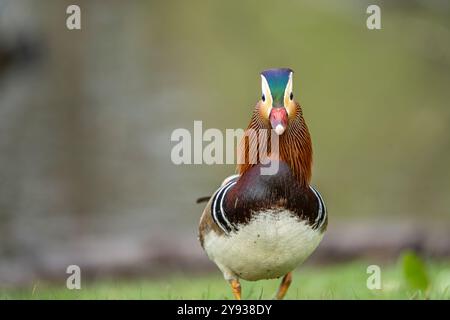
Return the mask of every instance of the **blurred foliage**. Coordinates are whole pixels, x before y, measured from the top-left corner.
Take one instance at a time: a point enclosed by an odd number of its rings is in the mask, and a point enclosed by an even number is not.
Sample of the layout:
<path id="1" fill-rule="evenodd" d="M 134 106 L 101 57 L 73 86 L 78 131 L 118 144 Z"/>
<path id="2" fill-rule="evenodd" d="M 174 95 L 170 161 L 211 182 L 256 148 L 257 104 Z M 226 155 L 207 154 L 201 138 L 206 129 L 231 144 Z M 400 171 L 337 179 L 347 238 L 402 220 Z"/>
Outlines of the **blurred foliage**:
<path id="1" fill-rule="evenodd" d="M 429 289 L 430 283 L 428 274 L 427 269 L 424 263 L 421 258 L 412 251 L 408 251 L 403 253 L 401 257 L 403 276 L 406 283 L 409 288 L 415 291 L 419 290 L 424 293 Z"/>

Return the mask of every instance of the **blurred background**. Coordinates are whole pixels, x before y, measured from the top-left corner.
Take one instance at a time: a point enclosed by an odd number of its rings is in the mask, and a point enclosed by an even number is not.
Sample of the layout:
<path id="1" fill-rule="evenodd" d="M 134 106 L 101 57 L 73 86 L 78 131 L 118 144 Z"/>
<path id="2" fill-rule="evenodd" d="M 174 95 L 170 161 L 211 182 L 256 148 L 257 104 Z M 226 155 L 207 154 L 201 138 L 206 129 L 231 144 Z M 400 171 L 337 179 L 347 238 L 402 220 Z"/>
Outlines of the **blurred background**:
<path id="1" fill-rule="evenodd" d="M 197 223 L 205 204 L 197 205 L 195 199 L 212 193 L 225 176 L 234 172 L 234 165 L 174 165 L 170 160 L 172 130 L 180 127 L 193 131 L 193 120 L 203 120 L 203 128 L 245 128 L 260 93 L 260 71 L 273 67 L 290 67 L 295 71 L 294 92 L 302 107 L 312 135 L 315 155 L 313 181 L 325 198 L 330 216 L 328 233 L 310 263 L 336 262 L 363 257 L 376 261 L 393 259 L 403 248 L 412 248 L 426 256 L 441 258 L 450 257 L 450 5 L 448 1 L 243 1 L 64 1 L 0 0 L 0 286 L 18 286 L 41 279 L 65 279 L 66 266 L 77 263 L 88 277 L 144 275 L 161 276 L 171 272 L 216 272 L 197 242 Z M 81 31 L 66 29 L 66 7 L 72 3 L 81 6 Z M 367 30 L 367 5 L 378 4 L 381 8 L 382 30 Z"/>

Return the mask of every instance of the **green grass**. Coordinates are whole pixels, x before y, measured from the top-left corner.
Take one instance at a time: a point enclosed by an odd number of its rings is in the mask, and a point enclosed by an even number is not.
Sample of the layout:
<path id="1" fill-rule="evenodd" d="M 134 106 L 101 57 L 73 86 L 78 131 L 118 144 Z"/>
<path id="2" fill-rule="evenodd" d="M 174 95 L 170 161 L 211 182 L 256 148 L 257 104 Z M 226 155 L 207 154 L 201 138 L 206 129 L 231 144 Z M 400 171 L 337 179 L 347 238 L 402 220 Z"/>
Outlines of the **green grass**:
<path id="1" fill-rule="evenodd" d="M 425 292 L 408 289 L 402 274 L 402 268 L 397 264 L 381 265 L 382 290 L 369 290 L 366 286 L 367 275 L 366 270 L 369 263 L 360 261 L 329 266 L 305 266 L 295 272 L 292 285 L 287 295 L 286 299 L 450 299 L 450 261 L 442 262 L 427 262 L 427 269 L 430 279 L 430 288 Z M 37 282 L 27 288 L 13 289 L 0 288 L 0 298 L 5 299 L 232 299 L 232 295 L 228 285 L 222 278 L 220 272 L 206 275 L 187 275 L 179 274 L 153 279 L 105 280 L 82 283 L 82 290 L 70 290 L 66 289 L 64 280 L 61 284 L 49 284 Z M 270 280 L 255 282 L 242 281 L 243 299 L 270 299 L 278 286 L 279 280 Z"/>

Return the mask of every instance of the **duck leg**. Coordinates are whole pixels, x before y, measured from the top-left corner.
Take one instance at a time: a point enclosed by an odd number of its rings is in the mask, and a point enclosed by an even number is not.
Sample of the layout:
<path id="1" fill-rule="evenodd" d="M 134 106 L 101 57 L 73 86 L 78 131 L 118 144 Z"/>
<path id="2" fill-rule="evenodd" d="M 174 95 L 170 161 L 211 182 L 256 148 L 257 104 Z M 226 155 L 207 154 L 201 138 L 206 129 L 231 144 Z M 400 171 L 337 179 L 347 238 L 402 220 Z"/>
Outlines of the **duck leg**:
<path id="1" fill-rule="evenodd" d="M 276 294 L 275 299 L 279 300 L 283 299 L 287 292 L 289 288 L 292 281 L 292 274 L 293 273 L 289 272 L 283 278 Z"/>
<path id="2" fill-rule="evenodd" d="M 241 287 L 240 283 L 238 279 L 231 279 L 233 280 L 229 280 L 229 282 L 231 286 L 233 294 L 236 300 L 241 300 Z"/>

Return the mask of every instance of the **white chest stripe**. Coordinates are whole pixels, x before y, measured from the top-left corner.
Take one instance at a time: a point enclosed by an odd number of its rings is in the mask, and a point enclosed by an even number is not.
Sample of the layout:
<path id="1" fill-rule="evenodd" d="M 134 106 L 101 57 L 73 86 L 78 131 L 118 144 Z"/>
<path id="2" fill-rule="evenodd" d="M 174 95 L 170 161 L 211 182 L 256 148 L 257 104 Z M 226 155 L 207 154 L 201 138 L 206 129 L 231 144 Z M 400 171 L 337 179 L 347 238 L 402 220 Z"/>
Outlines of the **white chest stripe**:
<path id="1" fill-rule="evenodd" d="M 211 208 L 211 212 L 213 217 L 214 222 L 228 235 L 232 230 L 236 230 L 236 227 L 227 219 L 226 214 L 223 208 L 223 204 L 226 194 L 231 187 L 236 184 L 236 180 L 234 181 L 230 181 L 226 184 L 221 186 L 218 191 L 217 191 Z"/>
<path id="2" fill-rule="evenodd" d="M 314 187 L 310 186 L 311 191 L 314 193 L 318 201 L 319 207 L 317 217 L 315 220 L 315 226 L 318 228 L 322 227 L 322 226 L 326 219 L 327 213 L 325 204 L 320 194 Z"/>
<path id="3" fill-rule="evenodd" d="M 228 185 L 225 189 L 223 193 L 222 197 L 220 201 L 220 212 L 222 215 L 223 220 L 224 220 L 229 228 L 233 230 L 234 229 L 235 229 L 234 225 L 231 224 L 227 218 L 223 208 L 223 202 L 226 195 L 226 194 L 231 187 L 236 184 L 236 181 L 229 183 Z"/>

